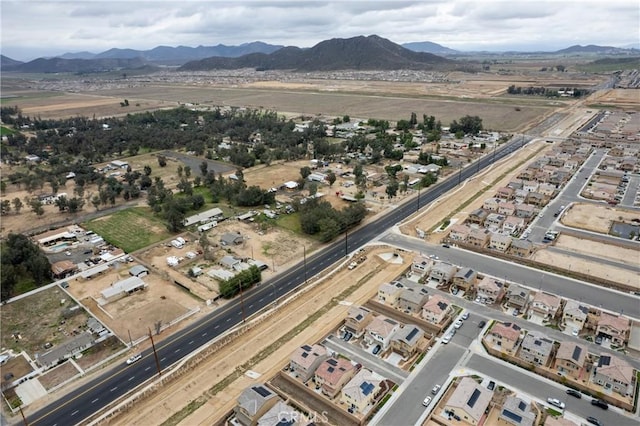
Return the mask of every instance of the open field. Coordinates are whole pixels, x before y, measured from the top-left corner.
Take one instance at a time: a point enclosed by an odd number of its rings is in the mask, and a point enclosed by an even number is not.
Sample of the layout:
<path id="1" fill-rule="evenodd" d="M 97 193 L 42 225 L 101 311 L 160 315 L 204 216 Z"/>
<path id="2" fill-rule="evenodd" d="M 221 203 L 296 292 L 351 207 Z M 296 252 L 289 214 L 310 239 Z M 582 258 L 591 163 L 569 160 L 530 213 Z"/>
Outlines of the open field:
<path id="1" fill-rule="evenodd" d="M 630 223 L 633 220 L 640 220 L 640 214 L 634 211 L 625 209 L 621 207 L 614 207 L 603 204 L 598 205 L 582 203 L 574 203 L 563 214 L 561 218 L 561 223 L 567 226 L 591 231 L 604 234 L 608 234 L 614 221 Z M 623 257 L 618 259 L 624 259 Z"/>
<path id="2" fill-rule="evenodd" d="M 172 235 L 167 230 L 163 222 L 154 215 L 149 208 L 142 207 L 138 207 L 117 212 L 111 215 L 101 217 L 83 224 L 86 229 L 93 231 L 103 237 L 107 242 L 116 246 L 129 253 L 143 248 L 167 238 Z"/>
<path id="3" fill-rule="evenodd" d="M 2 348 L 10 348 L 17 352 L 24 350 L 33 358 L 35 353 L 41 353 L 45 351 L 44 344 L 49 343 L 56 345 L 71 337 L 78 332 L 85 329 L 88 316 L 82 309 L 79 314 L 65 319 L 62 314 L 64 309 L 76 305 L 61 288 L 56 286 L 3 306 L 0 312 L 1 323 L 0 327 L 1 333 L 0 339 Z"/>

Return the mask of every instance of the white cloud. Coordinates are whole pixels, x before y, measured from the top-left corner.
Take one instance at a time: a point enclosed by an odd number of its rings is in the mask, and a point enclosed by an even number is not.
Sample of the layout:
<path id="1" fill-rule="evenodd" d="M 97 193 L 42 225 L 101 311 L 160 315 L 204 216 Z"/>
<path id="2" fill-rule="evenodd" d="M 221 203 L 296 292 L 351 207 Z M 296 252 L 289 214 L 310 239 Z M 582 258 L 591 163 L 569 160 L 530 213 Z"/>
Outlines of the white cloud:
<path id="1" fill-rule="evenodd" d="M 172 0 L 136 1 L 83 0 L 79 1 L 34 0 L 2 0 L 2 54 L 17 59 L 28 60 L 40 55 L 51 55 L 84 50 L 98 52 L 112 48 L 150 49 L 159 45 L 213 45 L 221 43 L 231 45 L 259 40 L 267 43 L 310 47 L 322 40 L 376 34 L 398 43 L 414 41 L 432 41 L 459 50 L 554 50 L 574 44 L 627 45 L 638 41 L 639 9 L 636 2 L 623 0 L 536 0 L 493 0 L 365 1 L 251 1 L 191 0 L 176 2 Z"/>

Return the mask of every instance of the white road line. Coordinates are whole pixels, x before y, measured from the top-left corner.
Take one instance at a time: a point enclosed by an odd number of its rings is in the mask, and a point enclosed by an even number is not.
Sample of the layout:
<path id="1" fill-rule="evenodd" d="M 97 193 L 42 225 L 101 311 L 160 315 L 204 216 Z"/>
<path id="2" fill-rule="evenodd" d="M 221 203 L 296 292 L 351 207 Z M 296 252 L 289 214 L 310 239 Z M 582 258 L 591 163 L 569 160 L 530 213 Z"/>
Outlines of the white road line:
<path id="1" fill-rule="evenodd" d="M 264 298 L 262 298 L 258 300 L 260 301 L 258 302 L 262 302 L 264 299 Z"/>
<path id="2" fill-rule="evenodd" d="M 136 377 L 134 376 L 131 377 L 127 380 L 130 381 L 134 379 Z"/>
<path id="3" fill-rule="evenodd" d="M 253 308 L 253 304 L 252 303 L 249 307 L 249 309 Z"/>
<path id="4" fill-rule="evenodd" d="M 71 415 L 72 416 L 76 415 L 79 411 L 80 410 L 76 410 L 72 412 Z"/>
<path id="5" fill-rule="evenodd" d="M 216 329 L 220 328 L 219 327 L 219 325 L 217 325 L 213 328 Z"/>
<path id="6" fill-rule="evenodd" d="M 160 362 L 162 362 L 166 360 L 166 357 L 162 357 L 164 358 L 160 359 Z"/>
<path id="7" fill-rule="evenodd" d="M 230 318 L 227 318 L 226 322 L 229 322 L 230 320 Z"/>
<path id="8" fill-rule="evenodd" d="M 144 369 L 146 370 L 143 371 L 147 371 L 152 368 L 150 366 Z"/>
<path id="9" fill-rule="evenodd" d="M 174 353 L 176 353 L 180 351 L 182 349 L 179 348 L 175 350 Z"/>
<path id="10" fill-rule="evenodd" d="M 118 387 L 115 387 L 111 389 L 110 392 L 112 392 L 118 389 L 116 388 Z"/>
<path id="11" fill-rule="evenodd" d="M 98 401 L 100 399 L 98 398 L 95 399 L 91 401 L 92 404 Z"/>
<path id="12" fill-rule="evenodd" d="M 190 345 L 194 343 L 194 342 L 192 339 L 188 344 Z"/>
<path id="13" fill-rule="evenodd" d="M 205 332 L 200 335 L 203 336 L 203 337 L 207 335 L 207 332 Z"/>

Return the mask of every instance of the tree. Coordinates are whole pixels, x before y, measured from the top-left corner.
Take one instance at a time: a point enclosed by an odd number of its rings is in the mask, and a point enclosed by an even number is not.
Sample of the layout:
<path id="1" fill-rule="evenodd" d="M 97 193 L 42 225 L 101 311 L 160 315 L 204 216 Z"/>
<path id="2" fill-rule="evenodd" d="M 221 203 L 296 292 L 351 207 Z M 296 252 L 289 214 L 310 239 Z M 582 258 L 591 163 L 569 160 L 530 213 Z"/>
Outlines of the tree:
<path id="1" fill-rule="evenodd" d="M 177 232 L 181 231 L 184 227 L 184 221 L 186 217 L 186 210 L 185 206 L 181 203 L 179 199 L 175 197 L 169 197 L 163 204 L 163 209 L 164 217 L 167 222 L 167 229 L 171 232 Z"/>
<path id="2" fill-rule="evenodd" d="M 392 178 L 389 183 L 388 183 L 385 191 L 389 198 L 390 199 L 395 197 L 399 188 L 399 184 L 395 178 Z"/>
<path id="3" fill-rule="evenodd" d="M 59 209 L 59 211 L 65 211 L 68 207 L 68 200 L 66 196 L 58 196 L 55 201 L 54 203 Z"/>
<path id="4" fill-rule="evenodd" d="M 346 123 L 350 122 L 350 116 L 348 115 L 344 115 L 342 119 L 343 122 Z"/>
<path id="5" fill-rule="evenodd" d="M 13 202 L 13 207 L 16 213 L 19 214 L 23 206 L 23 204 L 19 197 L 17 197 L 13 199 L 12 204 Z"/>
<path id="6" fill-rule="evenodd" d="M 33 212 L 39 217 L 43 215 L 44 214 L 44 210 L 43 203 L 37 198 L 33 198 L 35 199 L 30 200 L 30 207 L 32 211 Z"/>
<path id="7" fill-rule="evenodd" d="M 189 166 L 185 166 L 184 169 L 185 176 L 187 179 L 191 177 L 191 167 Z"/>
<path id="8" fill-rule="evenodd" d="M 329 184 L 330 187 L 334 184 L 337 178 L 334 172 L 333 171 L 329 171 L 329 172 L 327 175 L 327 180 Z"/>
<path id="9" fill-rule="evenodd" d="M 94 195 L 91 199 L 91 203 L 98 212 L 99 208 L 99 207 L 101 203 L 101 200 L 99 195 Z"/>
<path id="10" fill-rule="evenodd" d="M 143 171 L 144 169 L 144 175 L 149 177 L 152 171 L 151 167 L 149 165 L 145 165 Z"/>
<path id="11" fill-rule="evenodd" d="M 300 169 L 300 172 L 302 179 L 306 180 L 311 173 L 311 171 L 310 167 L 306 166 L 305 166 Z"/>
<path id="12" fill-rule="evenodd" d="M 0 203 L 0 214 L 4 215 L 9 214 L 9 213 L 11 210 L 11 202 L 8 200 L 2 200 Z"/>
<path id="13" fill-rule="evenodd" d="M 0 272 L 1 279 L 0 286 L 1 298 L 3 301 L 13 296 L 16 285 L 20 282 L 20 287 L 26 291 L 41 286 L 50 282 L 52 277 L 51 266 L 43 252 L 27 237 L 21 234 L 14 234 L 10 233 L 2 245 L 2 254 L 0 258 L 1 263 Z"/>
<path id="14" fill-rule="evenodd" d="M 177 173 L 179 178 L 181 178 L 183 174 L 183 166 L 181 165 L 180 164 L 177 168 Z"/>
<path id="15" fill-rule="evenodd" d="M 202 161 L 199 167 L 202 177 L 204 177 L 207 175 L 208 169 L 208 164 L 206 161 Z"/>
<path id="16" fill-rule="evenodd" d="M 167 160 L 165 156 L 163 155 L 158 155 L 157 159 L 160 167 L 165 167 L 167 164 Z"/>
<path id="17" fill-rule="evenodd" d="M 410 117 L 409 124 L 412 126 L 410 127 L 415 127 L 417 124 L 417 116 L 415 112 L 412 112 Z"/>

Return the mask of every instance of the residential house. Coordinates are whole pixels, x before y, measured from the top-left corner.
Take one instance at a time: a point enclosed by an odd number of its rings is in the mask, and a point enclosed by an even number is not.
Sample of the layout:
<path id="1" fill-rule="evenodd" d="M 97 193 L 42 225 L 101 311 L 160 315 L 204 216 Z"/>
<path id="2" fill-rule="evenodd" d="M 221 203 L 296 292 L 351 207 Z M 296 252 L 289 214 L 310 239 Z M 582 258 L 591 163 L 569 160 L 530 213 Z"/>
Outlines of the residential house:
<path id="1" fill-rule="evenodd" d="M 278 398 L 277 403 L 258 419 L 257 426 L 294 426 L 300 424 L 299 421 L 303 418 L 303 414 L 298 411 L 294 408 Z"/>
<path id="2" fill-rule="evenodd" d="M 451 226 L 448 237 L 451 241 L 465 242 L 471 230 L 470 226 L 463 224 L 456 224 Z"/>
<path id="3" fill-rule="evenodd" d="M 532 192 L 536 192 L 538 191 L 539 183 L 535 181 L 531 180 L 532 181 L 524 181 L 523 184 L 523 190 L 530 193 Z"/>
<path id="4" fill-rule="evenodd" d="M 388 306 L 396 307 L 398 299 L 403 289 L 405 288 L 404 285 L 396 281 L 389 283 L 384 283 L 379 286 L 378 293 L 378 301 Z"/>
<path id="5" fill-rule="evenodd" d="M 496 322 L 486 336 L 485 339 L 490 344 L 498 349 L 511 353 L 515 352 L 522 331 L 521 327 L 514 323 L 508 322 L 504 323 Z"/>
<path id="6" fill-rule="evenodd" d="M 420 345 L 419 345 L 424 335 L 424 331 L 415 325 L 411 324 L 406 324 L 393 335 L 391 342 L 391 347 L 392 351 L 400 354 L 405 360 L 408 359 L 418 352 Z"/>
<path id="7" fill-rule="evenodd" d="M 498 213 L 490 213 L 486 218 L 484 226 L 492 232 L 498 231 L 502 226 L 506 218 L 507 217 Z"/>
<path id="8" fill-rule="evenodd" d="M 463 267 L 458 270 L 454 276 L 452 282 L 455 287 L 461 289 L 466 292 L 473 289 L 477 276 L 477 272 L 472 269 L 467 267 Z"/>
<path id="9" fill-rule="evenodd" d="M 529 204 L 539 207 L 541 207 L 545 205 L 548 201 L 548 199 L 544 195 L 539 192 L 530 192 L 527 197 L 526 199 L 526 203 Z"/>
<path id="10" fill-rule="evenodd" d="M 366 326 L 370 323 L 373 318 L 373 315 L 370 310 L 364 307 L 356 305 L 350 307 L 345 320 L 344 327 L 346 331 L 351 332 L 354 336 L 359 337 L 364 333 Z"/>
<path id="11" fill-rule="evenodd" d="M 132 276 L 138 277 L 140 278 L 145 276 L 149 274 L 149 271 L 145 266 L 141 265 L 136 265 L 131 268 L 130 267 L 129 274 Z"/>
<path id="12" fill-rule="evenodd" d="M 424 287 L 419 287 L 415 288 L 406 288 L 402 290 L 398 299 L 397 304 L 397 308 L 407 313 L 413 314 L 419 312 L 424 304 L 428 300 L 428 296 L 427 291 Z"/>
<path id="13" fill-rule="evenodd" d="M 586 346 L 581 345 L 570 341 L 562 341 L 559 345 L 554 362 L 554 369 L 558 371 L 558 374 L 569 376 L 575 379 L 579 379 L 583 374 L 585 367 L 585 363 L 588 354 Z"/>
<path id="14" fill-rule="evenodd" d="M 533 252 L 534 246 L 532 242 L 526 240 L 514 239 L 512 241 L 508 251 L 508 254 L 521 257 L 526 257 L 530 256 Z"/>
<path id="15" fill-rule="evenodd" d="M 504 295 L 504 283 L 496 280 L 496 279 L 489 276 L 484 276 L 481 281 L 477 285 L 477 296 L 485 300 L 487 304 L 493 304 L 500 301 Z"/>
<path id="16" fill-rule="evenodd" d="M 529 333 L 523 338 L 520 350 L 518 354 L 519 358 L 527 362 L 536 364 L 542 366 L 547 366 L 552 355 L 554 346 L 554 342 L 546 337 L 540 337 L 536 336 L 532 333 Z"/>
<path id="17" fill-rule="evenodd" d="M 534 314 L 539 316 L 546 320 L 554 319 L 561 305 L 561 299 L 555 295 L 541 291 L 537 291 L 533 298 L 530 309 L 530 315 Z"/>
<path id="18" fill-rule="evenodd" d="M 504 424 L 518 426 L 533 426 L 536 419 L 536 413 L 531 409 L 530 405 L 521 399 L 513 395 L 508 395 L 502 407 L 498 419 L 498 424 Z"/>
<path id="19" fill-rule="evenodd" d="M 316 370 L 315 375 L 315 381 L 316 385 L 320 386 L 323 393 L 333 399 L 342 389 L 345 384 L 350 380 L 351 380 L 358 370 L 349 360 L 341 357 L 332 357 L 323 361 Z"/>
<path id="20" fill-rule="evenodd" d="M 68 338 L 58 343 L 51 349 L 46 352 L 35 355 L 36 361 L 44 370 L 54 367 L 65 360 L 77 356 L 87 349 L 94 345 L 95 339 L 92 333 L 88 331 L 83 331 L 79 335 Z M 5 371 L 3 368 L 3 374 L 7 374 Z"/>
<path id="21" fill-rule="evenodd" d="M 512 215 L 507 216 L 502 225 L 502 231 L 507 234 L 511 235 L 515 235 L 519 233 L 524 228 L 526 223 L 524 218 L 520 218 Z"/>
<path id="22" fill-rule="evenodd" d="M 570 299 L 566 301 L 563 311 L 562 318 L 562 323 L 565 327 L 581 329 L 583 328 L 587 320 L 589 311 L 588 307 L 585 306 L 574 300 Z"/>
<path id="23" fill-rule="evenodd" d="M 510 201 L 506 202 L 503 202 L 499 203 L 497 211 L 500 214 L 508 217 L 514 215 L 515 213 L 515 203 Z"/>
<path id="24" fill-rule="evenodd" d="M 234 409 L 237 421 L 244 426 L 253 426 L 257 425 L 259 419 L 273 407 L 280 400 L 277 395 L 263 384 L 257 384 L 247 388 L 243 391 L 238 399 L 238 404 Z"/>
<path id="25" fill-rule="evenodd" d="M 483 225 L 488 213 L 486 210 L 482 209 L 476 209 L 469 214 L 467 219 L 466 222 L 471 224 L 475 224 L 481 226 Z"/>
<path id="26" fill-rule="evenodd" d="M 630 327 L 630 321 L 628 318 L 621 315 L 613 315 L 606 312 L 602 312 L 598 321 L 596 329 L 596 334 L 610 340 L 612 345 L 619 346 L 624 346 L 629 337 Z"/>
<path id="27" fill-rule="evenodd" d="M 517 189 L 515 193 L 515 197 L 514 202 L 515 200 L 515 205 L 519 205 L 520 204 L 525 203 L 528 192 L 523 189 Z"/>
<path id="28" fill-rule="evenodd" d="M 522 189 L 523 185 L 521 181 L 512 181 L 508 183 L 507 186 L 515 190 Z M 514 195 L 515 197 L 515 192 Z"/>
<path id="29" fill-rule="evenodd" d="M 562 170 L 556 170 L 550 177 L 548 180 L 548 183 L 555 185 L 559 187 L 565 183 L 567 182 L 571 175 L 568 171 Z"/>
<path id="30" fill-rule="evenodd" d="M 453 310 L 450 301 L 442 296 L 436 294 L 430 296 L 429 300 L 424 304 L 421 314 L 422 318 L 431 323 L 436 324 L 441 324 L 444 320 Z"/>
<path id="31" fill-rule="evenodd" d="M 626 172 L 634 172 L 634 171 L 637 166 L 637 164 L 638 160 L 634 157 L 627 156 L 629 157 L 624 157 L 618 166 L 618 169 L 623 171 Z"/>
<path id="32" fill-rule="evenodd" d="M 307 382 L 314 374 L 317 368 L 324 360 L 328 358 L 327 350 L 324 346 L 317 344 L 310 346 L 305 344 L 295 350 L 290 359 L 289 368 L 302 382 Z"/>
<path id="33" fill-rule="evenodd" d="M 515 194 L 515 190 L 513 188 L 506 186 L 502 186 L 504 187 L 499 187 L 496 191 L 496 197 L 501 199 L 504 200 L 511 200 L 514 198 Z"/>
<path id="34" fill-rule="evenodd" d="M 623 359 L 613 355 L 602 354 L 599 359 L 594 373 L 592 377 L 592 381 L 608 390 L 616 392 L 624 396 L 632 394 L 634 386 L 633 387 L 635 373 L 633 367 Z"/>
<path id="35" fill-rule="evenodd" d="M 233 233 L 230 232 L 223 234 L 221 238 L 220 239 L 221 245 L 226 246 L 230 246 L 242 244 L 244 240 L 243 236 L 239 233 Z"/>
<path id="36" fill-rule="evenodd" d="M 467 243 L 473 246 L 483 248 L 488 244 L 490 237 L 490 231 L 486 229 L 482 228 L 472 229 L 469 233 L 467 239 Z"/>
<path id="37" fill-rule="evenodd" d="M 548 183 L 541 183 L 538 188 L 538 192 L 544 195 L 549 199 L 550 199 L 556 196 L 557 192 L 558 192 L 556 187 L 555 186 Z"/>
<path id="38" fill-rule="evenodd" d="M 456 415 L 460 417 L 463 422 L 474 426 L 480 424 L 483 418 L 493 396 L 493 391 L 482 386 L 471 377 L 463 377 L 459 382 L 456 388 L 446 402 L 444 407 L 444 411 L 452 412 Z"/>
<path id="39" fill-rule="evenodd" d="M 515 214 L 517 217 L 521 217 L 527 219 L 533 218 L 535 215 L 535 206 L 528 204 L 519 204 L 517 205 L 516 206 L 516 210 Z"/>
<path id="40" fill-rule="evenodd" d="M 422 276 L 427 273 L 428 273 L 431 267 L 432 263 L 428 257 L 420 255 L 416 255 L 413 259 L 411 267 L 411 272 Z"/>
<path id="41" fill-rule="evenodd" d="M 531 291 L 517 284 L 514 283 L 510 284 L 506 294 L 507 304 L 515 308 L 519 309 L 520 312 L 524 312 L 528 305 Z"/>
<path id="42" fill-rule="evenodd" d="M 383 378 L 377 374 L 365 368 L 363 368 L 343 387 L 341 401 L 355 412 L 359 413 L 363 413 L 367 406 L 373 402 L 376 395 L 379 392 L 381 383 Z"/>
<path id="43" fill-rule="evenodd" d="M 454 265 L 444 262 L 437 262 L 434 266 L 430 272 L 429 276 L 429 280 L 438 282 L 440 284 L 446 284 L 450 282 L 454 275 L 457 269 Z"/>
<path id="44" fill-rule="evenodd" d="M 238 265 L 242 262 L 241 260 L 233 256 L 229 255 L 225 255 L 220 259 L 218 263 L 228 269 L 236 269 Z"/>
<path id="45" fill-rule="evenodd" d="M 502 252 L 506 252 L 510 246 L 512 242 L 512 236 L 495 233 L 492 233 L 490 239 L 489 248 Z"/>
<path id="46" fill-rule="evenodd" d="M 493 197 L 484 200 L 482 208 L 483 210 L 488 211 L 497 212 L 500 204 L 502 200 L 498 198 Z"/>
<path id="47" fill-rule="evenodd" d="M 365 328 L 366 332 L 364 338 L 365 342 L 369 345 L 380 344 L 382 349 L 383 350 L 387 349 L 390 344 L 392 336 L 397 332 L 400 327 L 399 323 L 383 315 L 377 315 Z"/>

